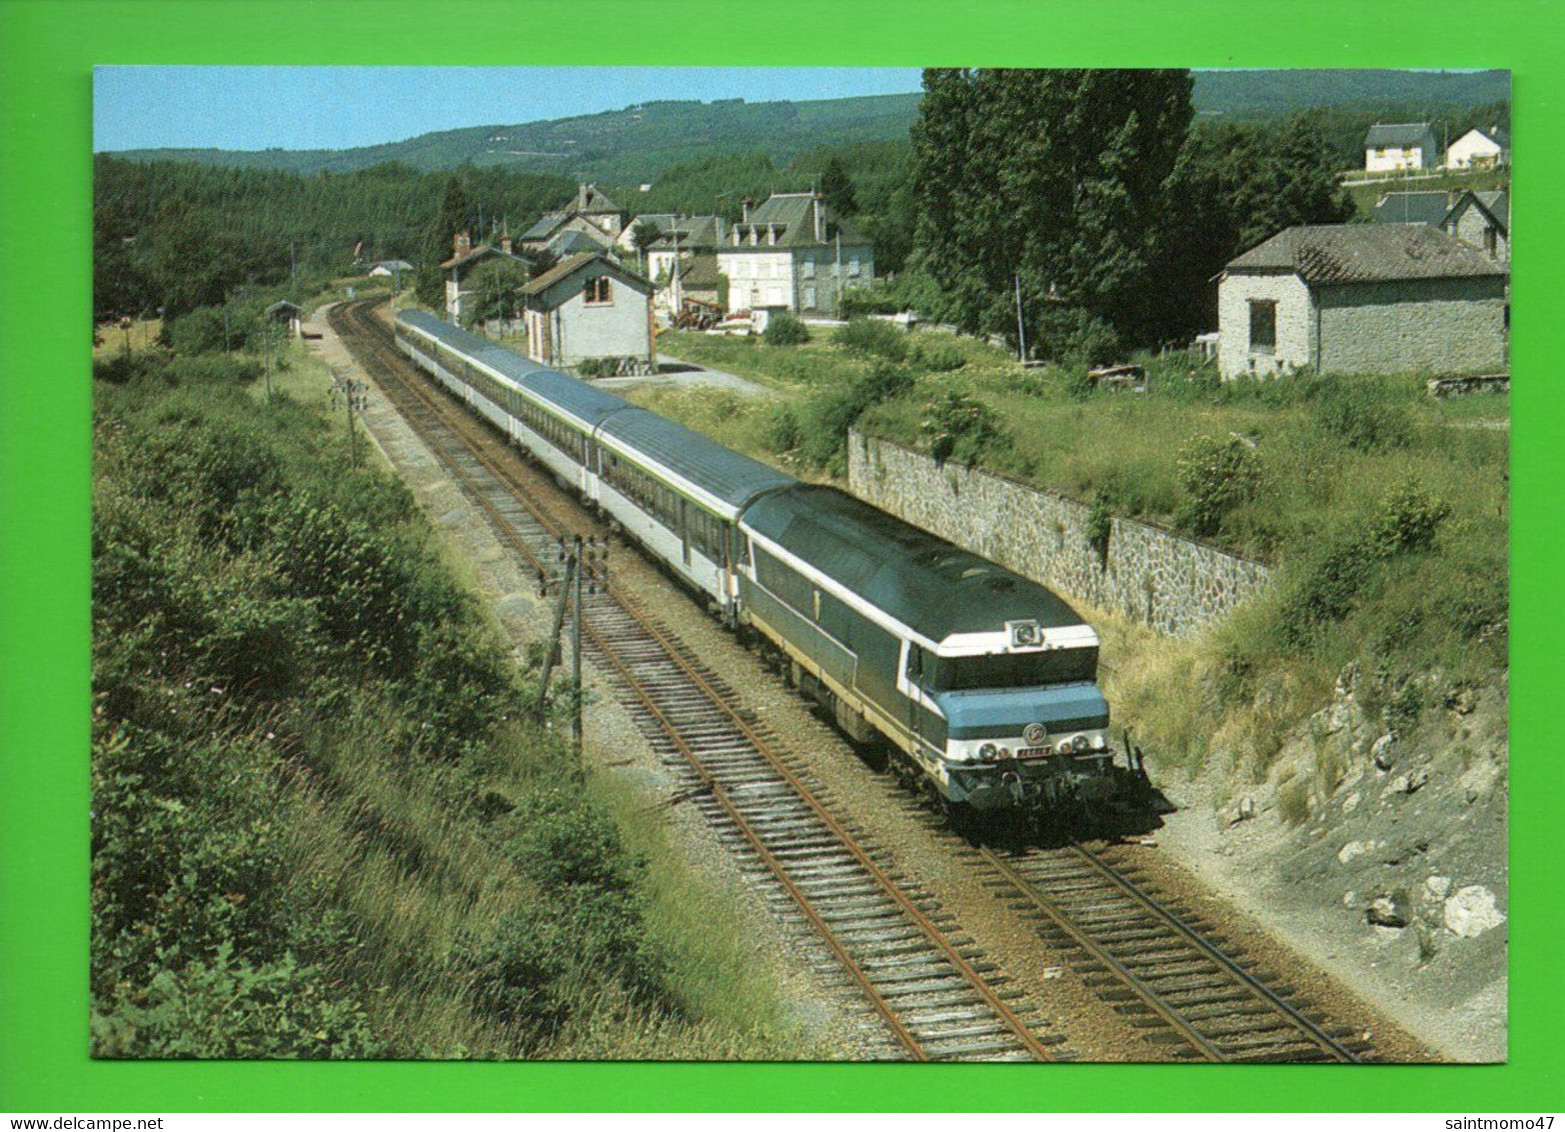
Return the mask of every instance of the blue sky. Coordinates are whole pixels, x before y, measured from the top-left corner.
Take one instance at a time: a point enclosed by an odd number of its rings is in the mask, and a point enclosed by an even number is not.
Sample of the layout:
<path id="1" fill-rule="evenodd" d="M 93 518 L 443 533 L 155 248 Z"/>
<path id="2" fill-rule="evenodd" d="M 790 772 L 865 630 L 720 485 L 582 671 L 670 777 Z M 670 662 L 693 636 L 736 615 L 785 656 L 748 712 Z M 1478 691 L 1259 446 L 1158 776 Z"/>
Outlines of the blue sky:
<path id="1" fill-rule="evenodd" d="M 94 79 L 94 147 L 96 151 L 157 147 L 278 148 L 339 148 L 402 140 L 427 132 L 475 125 L 512 124 L 599 112 L 655 99 L 713 99 L 743 97 L 749 101 L 800 100 L 915 91 L 921 87 L 918 69 L 828 68 L 227 67 L 213 66 L 115 66 L 96 68 Z"/>

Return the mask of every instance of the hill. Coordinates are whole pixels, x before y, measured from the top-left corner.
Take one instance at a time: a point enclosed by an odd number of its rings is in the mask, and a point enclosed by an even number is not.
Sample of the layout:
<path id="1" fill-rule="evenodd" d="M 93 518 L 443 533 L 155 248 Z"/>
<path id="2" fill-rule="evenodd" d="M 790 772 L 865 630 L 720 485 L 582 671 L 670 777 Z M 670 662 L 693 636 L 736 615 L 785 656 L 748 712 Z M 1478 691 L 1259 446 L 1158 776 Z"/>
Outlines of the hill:
<path id="1" fill-rule="evenodd" d="M 739 151 L 761 152 L 781 162 L 814 148 L 903 139 L 915 117 L 920 93 L 811 101 L 655 101 L 590 115 L 509 125 L 476 126 L 430 133 L 402 141 L 337 150 L 291 150 L 149 149 L 122 151 L 121 156 L 143 161 L 168 160 L 302 173 L 354 171 L 394 161 L 425 171 L 452 168 L 465 163 L 626 184 L 649 181 L 670 165 Z M 1256 120 L 1317 108 L 1351 105 L 1366 112 L 1425 114 L 1509 101 L 1509 74 L 1502 71 L 1459 73 L 1397 71 L 1283 70 L 1279 71 L 1205 71 L 1196 73 L 1194 102 L 1202 120 Z"/>

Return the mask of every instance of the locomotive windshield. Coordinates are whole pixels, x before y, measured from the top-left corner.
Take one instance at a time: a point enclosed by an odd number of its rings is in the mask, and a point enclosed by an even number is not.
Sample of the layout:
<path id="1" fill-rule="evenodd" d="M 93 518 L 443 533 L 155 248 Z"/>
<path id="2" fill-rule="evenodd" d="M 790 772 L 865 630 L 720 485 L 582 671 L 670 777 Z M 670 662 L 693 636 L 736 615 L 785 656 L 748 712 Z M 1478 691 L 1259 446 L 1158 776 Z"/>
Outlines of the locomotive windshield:
<path id="1" fill-rule="evenodd" d="M 994 688 L 1027 687 L 1095 679 L 1098 654 L 1097 647 L 1082 647 L 1039 652 L 998 654 L 983 656 L 930 658 L 931 671 L 927 683 L 931 690 L 954 691 Z"/>

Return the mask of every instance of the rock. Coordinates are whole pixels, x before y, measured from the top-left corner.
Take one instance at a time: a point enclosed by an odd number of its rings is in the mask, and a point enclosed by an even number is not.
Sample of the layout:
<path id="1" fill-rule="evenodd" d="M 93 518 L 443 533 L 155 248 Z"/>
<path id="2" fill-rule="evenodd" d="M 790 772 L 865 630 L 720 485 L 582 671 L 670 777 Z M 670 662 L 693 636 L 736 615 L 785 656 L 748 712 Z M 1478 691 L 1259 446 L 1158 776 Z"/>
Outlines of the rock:
<path id="1" fill-rule="evenodd" d="M 1383 797 L 1400 794 L 1404 794 L 1408 792 L 1407 788 L 1409 779 L 1407 775 L 1399 775 L 1392 779 L 1383 793 Z"/>
<path id="2" fill-rule="evenodd" d="M 1433 903 L 1444 901 L 1450 892 L 1451 880 L 1447 877 L 1436 875 L 1431 875 L 1426 879 L 1424 889 L 1426 901 Z"/>
<path id="3" fill-rule="evenodd" d="M 1395 750 L 1398 740 L 1397 732 L 1392 731 L 1384 734 L 1374 741 L 1371 747 L 1371 757 L 1376 767 L 1383 771 L 1388 771 L 1395 762 Z"/>
<path id="4" fill-rule="evenodd" d="M 1471 688 L 1462 687 L 1453 691 L 1446 699 L 1446 706 L 1460 715 L 1467 715 L 1472 713 L 1476 707 L 1477 697 Z"/>
<path id="5" fill-rule="evenodd" d="M 1230 813 L 1229 824 L 1234 825 L 1253 818 L 1255 813 L 1255 803 L 1253 797 L 1247 796 L 1239 801 Z"/>
<path id="6" fill-rule="evenodd" d="M 1354 812 L 1362 800 L 1360 792 L 1354 790 L 1344 801 L 1342 805 L 1342 813 L 1346 815 Z"/>
<path id="7" fill-rule="evenodd" d="M 1384 895 L 1375 898 L 1368 903 L 1365 912 L 1367 922 L 1373 926 L 1397 929 L 1406 928 L 1408 921 L 1406 913 L 1396 898 L 1388 895 Z"/>
<path id="8" fill-rule="evenodd" d="M 1405 792 L 1410 795 L 1415 793 L 1430 781 L 1430 771 L 1426 768 L 1420 768 L 1408 774 Z"/>
<path id="9" fill-rule="evenodd" d="M 1342 900 L 1344 907 L 1353 907 L 1357 902 L 1357 895 L 1353 890 L 1349 890 L 1344 893 Z"/>
<path id="10" fill-rule="evenodd" d="M 1043 973 L 1043 977 L 1047 980 L 1057 979 L 1063 977 L 1064 971 L 1064 966 L 1049 966 L 1044 969 Z"/>
<path id="11" fill-rule="evenodd" d="M 1506 917 L 1496 906 L 1494 895 L 1484 886 L 1472 885 L 1461 888 L 1444 902 L 1443 916 L 1446 929 L 1460 938 L 1475 938 L 1504 922 Z"/>
<path id="12" fill-rule="evenodd" d="M 1355 840 L 1347 842 L 1338 852 L 1337 857 L 1340 863 L 1345 864 L 1368 852 L 1371 847 L 1370 843 Z"/>

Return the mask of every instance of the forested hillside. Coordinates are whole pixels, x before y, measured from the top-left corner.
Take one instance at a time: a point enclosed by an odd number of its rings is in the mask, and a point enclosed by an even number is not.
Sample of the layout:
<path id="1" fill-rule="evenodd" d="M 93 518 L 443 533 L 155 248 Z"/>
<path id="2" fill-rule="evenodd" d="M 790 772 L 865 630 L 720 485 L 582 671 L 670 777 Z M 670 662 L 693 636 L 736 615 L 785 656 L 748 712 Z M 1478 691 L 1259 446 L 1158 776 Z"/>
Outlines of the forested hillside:
<path id="1" fill-rule="evenodd" d="M 565 119 L 438 131 L 402 141 L 338 150 L 283 150 L 149 149 L 124 152 L 123 156 L 145 161 L 168 160 L 306 173 L 355 171 L 393 160 L 426 171 L 471 164 L 629 184 L 654 180 L 667 168 L 723 154 L 757 151 L 786 166 L 798 155 L 824 145 L 836 147 L 906 139 L 922 95 L 915 93 L 797 102 L 661 101 Z M 1335 143 L 1363 137 L 1357 119 L 1455 119 L 1477 107 L 1509 102 L 1509 75 L 1502 71 L 1459 73 L 1371 70 L 1196 71 L 1192 102 L 1199 120 L 1262 120 L 1332 106 L 1352 111 Z"/>

